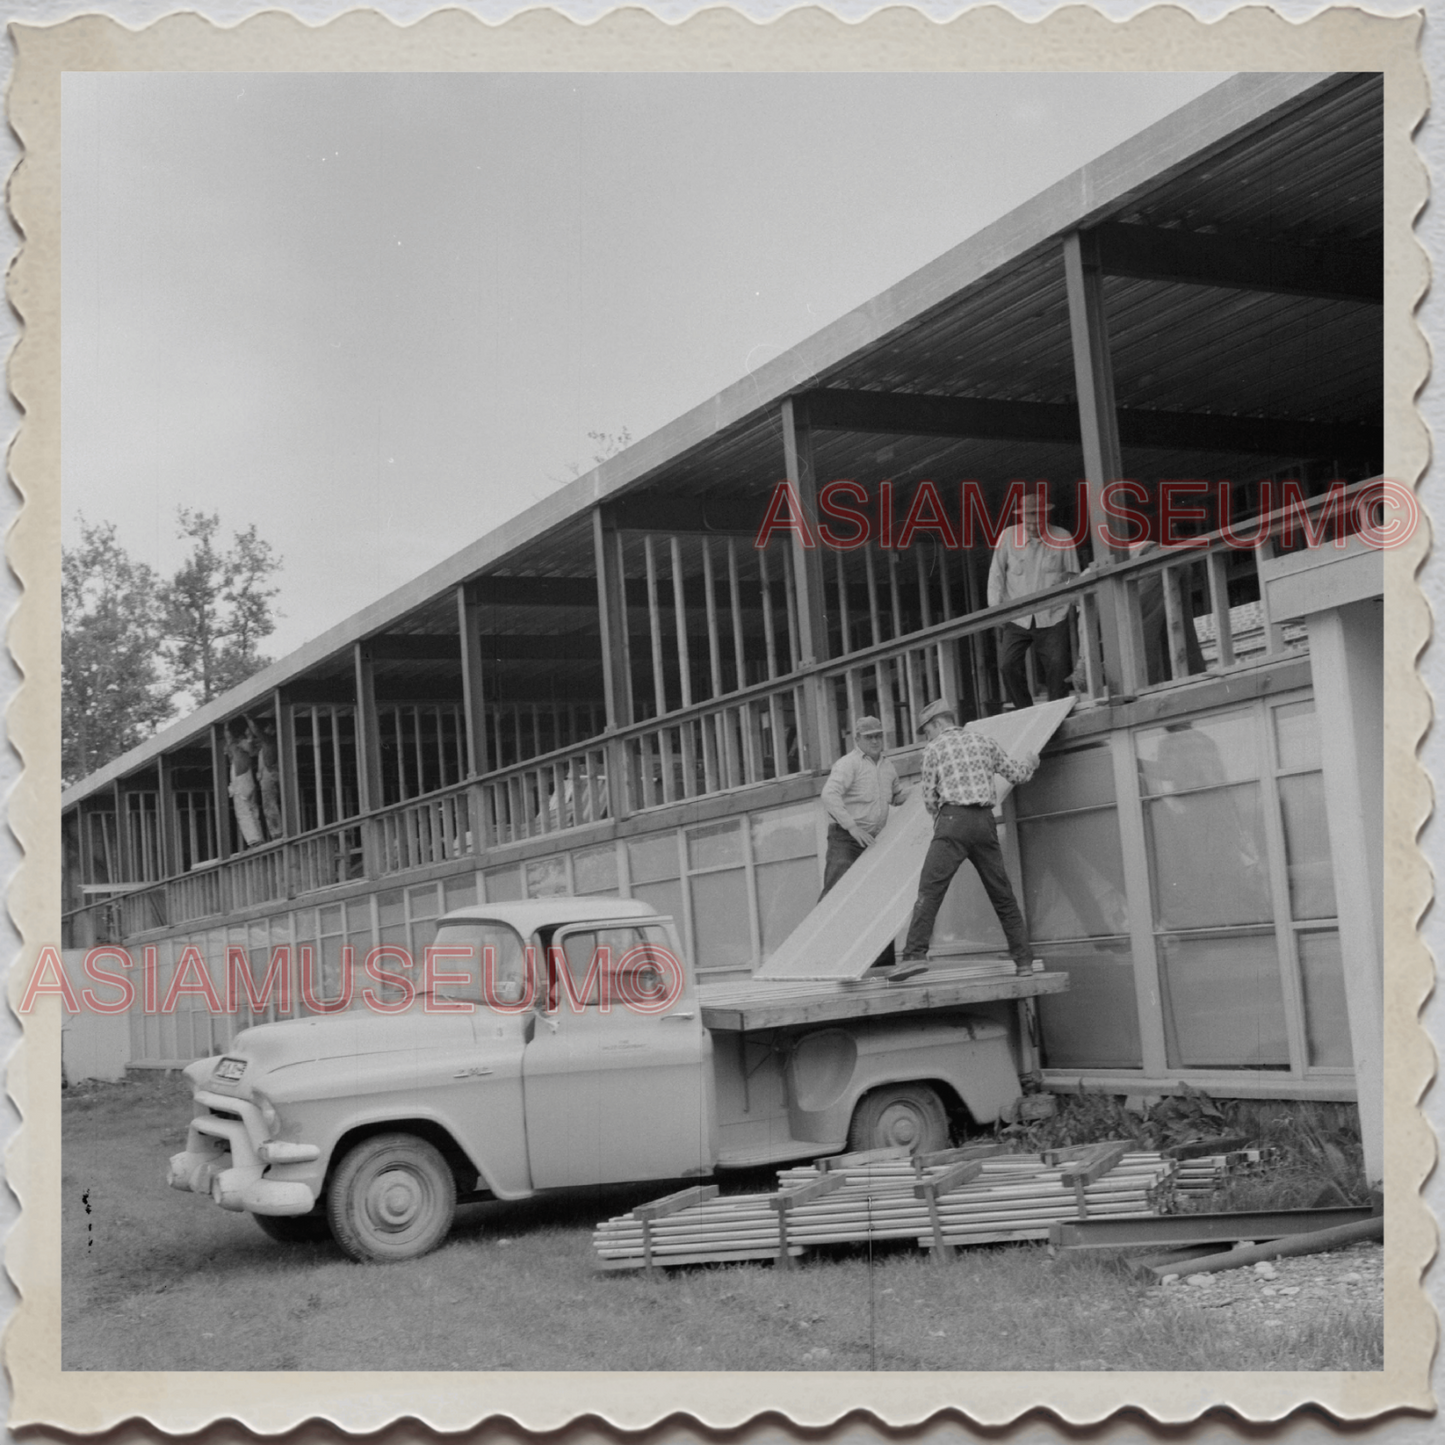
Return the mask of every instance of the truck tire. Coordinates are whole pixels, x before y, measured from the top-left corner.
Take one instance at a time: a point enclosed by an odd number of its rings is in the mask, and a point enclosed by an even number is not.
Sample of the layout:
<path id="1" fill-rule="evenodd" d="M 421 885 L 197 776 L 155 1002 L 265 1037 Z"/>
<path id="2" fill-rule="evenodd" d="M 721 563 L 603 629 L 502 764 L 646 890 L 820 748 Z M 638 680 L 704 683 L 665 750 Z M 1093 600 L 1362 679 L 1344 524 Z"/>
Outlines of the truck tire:
<path id="1" fill-rule="evenodd" d="M 456 1187 L 451 1170 L 438 1150 L 425 1140 L 407 1133 L 388 1133 L 365 1138 L 347 1153 L 327 1189 L 327 1211 L 332 1234 L 343 1251 L 358 1261 L 393 1262 L 419 1257 L 437 1246 L 448 1233 L 455 1213 Z"/>
<path id="2" fill-rule="evenodd" d="M 908 1146 L 913 1154 L 945 1149 L 949 1141 L 949 1126 L 946 1112 L 936 1092 L 925 1084 L 897 1084 L 876 1089 L 859 1102 L 849 1132 L 848 1149 L 855 1152 L 887 1147 Z"/>
<path id="3" fill-rule="evenodd" d="M 325 1214 L 319 1211 L 304 1215 L 294 1216 L 268 1216 L 256 1214 L 252 1216 L 260 1230 L 274 1241 L 286 1244 L 321 1242 L 330 1238 L 330 1228 Z"/>

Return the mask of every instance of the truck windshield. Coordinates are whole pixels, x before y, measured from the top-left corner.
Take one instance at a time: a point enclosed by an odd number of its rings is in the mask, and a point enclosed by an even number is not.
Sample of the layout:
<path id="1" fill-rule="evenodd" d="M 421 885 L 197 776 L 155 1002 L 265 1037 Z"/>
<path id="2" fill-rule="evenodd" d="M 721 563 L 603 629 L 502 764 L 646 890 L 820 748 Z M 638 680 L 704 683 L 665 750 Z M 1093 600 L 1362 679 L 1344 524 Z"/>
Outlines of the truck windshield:
<path id="1" fill-rule="evenodd" d="M 467 983 L 447 983 L 434 990 L 436 997 L 483 1003 L 482 970 L 486 949 L 495 950 L 495 963 L 492 967 L 492 996 L 499 1003 L 512 1003 L 521 999 L 525 985 L 523 943 L 515 930 L 502 923 L 487 921 L 460 921 L 441 924 L 437 931 L 434 946 L 452 948 L 466 947 L 469 951 L 468 957 L 448 957 L 438 961 L 438 973 L 467 975 Z"/>

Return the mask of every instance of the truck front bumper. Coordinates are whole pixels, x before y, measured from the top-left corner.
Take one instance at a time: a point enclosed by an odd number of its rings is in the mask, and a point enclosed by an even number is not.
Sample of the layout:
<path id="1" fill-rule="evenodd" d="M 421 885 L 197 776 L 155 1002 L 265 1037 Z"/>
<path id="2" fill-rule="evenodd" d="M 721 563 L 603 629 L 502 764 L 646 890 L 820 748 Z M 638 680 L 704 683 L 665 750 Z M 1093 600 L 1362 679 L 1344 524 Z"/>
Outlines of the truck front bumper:
<path id="1" fill-rule="evenodd" d="M 235 1118 L 199 1115 L 191 1120 L 186 1149 L 169 1159 L 167 1182 L 174 1189 L 210 1195 L 214 1202 L 227 1210 L 277 1216 L 294 1216 L 311 1212 L 317 1197 L 305 1182 L 268 1179 L 264 1175 L 270 1165 L 306 1163 L 319 1158 L 318 1146 L 270 1139 L 268 1129 L 256 1105 L 247 1100 L 200 1092 L 195 1095 L 196 1104 L 234 1114 Z"/>

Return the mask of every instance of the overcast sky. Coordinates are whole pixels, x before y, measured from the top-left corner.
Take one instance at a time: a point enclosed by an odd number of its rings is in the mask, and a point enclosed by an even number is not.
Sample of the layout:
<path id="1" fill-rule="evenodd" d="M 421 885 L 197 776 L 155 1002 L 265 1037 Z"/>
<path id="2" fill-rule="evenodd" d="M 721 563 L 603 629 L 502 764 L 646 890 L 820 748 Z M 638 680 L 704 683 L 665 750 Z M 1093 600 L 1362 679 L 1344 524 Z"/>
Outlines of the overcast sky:
<path id="1" fill-rule="evenodd" d="M 254 523 L 283 556 L 281 623 L 269 649 L 278 657 L 520 511 L 592 461 L 591 431 L 644 436 L 880 291 L 1038 191 L 1225 78 L 1205 75 L 746 76 L 179 75 L 70 73 L 64 77 L 63 478 L 67 542 L 75 540 L 77 515 L 114 521 L 131 552 L 165 571 L 177 564 L 176 505 L 218 510 L 228 530 Z"/>

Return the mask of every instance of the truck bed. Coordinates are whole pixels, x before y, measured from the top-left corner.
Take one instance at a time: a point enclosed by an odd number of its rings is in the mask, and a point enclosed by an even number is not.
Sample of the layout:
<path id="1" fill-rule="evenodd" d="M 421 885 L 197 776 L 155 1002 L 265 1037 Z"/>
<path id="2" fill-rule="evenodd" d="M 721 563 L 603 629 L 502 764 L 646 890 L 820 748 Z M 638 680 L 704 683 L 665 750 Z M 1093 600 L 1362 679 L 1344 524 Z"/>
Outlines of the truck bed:
<path id="1" fill-rule="evenodd" d="M 851 982 L 828 980 L 789 981 L 752 979 L 731 983 L 705 985 L 698 991 L 703 1023 L 712 1031 L 743 1032 L 840 1020 L 887 1016 L 970 1005 L 986 1001 L 1024 998 L 1063 992 L 1069 987 L 1066 972 L 980 976 L 977 968 L 934 967 L 925 977 L 892 986 L 880 978 Z"/>

